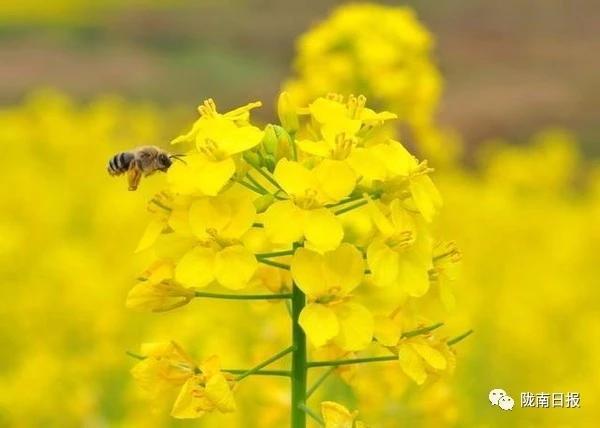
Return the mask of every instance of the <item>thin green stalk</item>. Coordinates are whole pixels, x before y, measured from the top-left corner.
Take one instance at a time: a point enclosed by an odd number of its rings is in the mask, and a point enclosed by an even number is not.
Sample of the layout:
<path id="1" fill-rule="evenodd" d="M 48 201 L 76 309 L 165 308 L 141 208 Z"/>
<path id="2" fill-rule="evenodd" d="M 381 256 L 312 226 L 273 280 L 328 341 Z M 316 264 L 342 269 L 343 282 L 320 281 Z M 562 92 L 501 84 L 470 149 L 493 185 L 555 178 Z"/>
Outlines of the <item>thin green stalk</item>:
<path id="1" fill-rule="evenodd" d="M 325 205 L 326 208 L 334 208 L 348 203 L 357 201 L 363 199 L 363 195 L 358 195 L 356 196 L 348 197 L 345 199 L 338 201 L 338 202 Z"/>
<path id="2" fill-rule="evenodd" d="M 280 186 L 271 175 L 260 168 L 253 165 L 251 166 L 268 181 L 274 186 L 278 189 L 283 190 Z"/>
<path id="3" fill-rule="evenodd" d="M 237 382 L 245 378 L 258 372 L 259 370 L 280 359 L 286 355 L 294 351 L 294 346 L 291 346 L 278 353 L 266 360 L 254 367 L 239 375 L 236 379 Z"/>
<path id="4" fill-rule="evenodd" d="M 312 386 L 308 389 L 306 397 L 307 399 L 312 396 L 312 395 L 322 384 L 336 369 L 336 367 L 332 366 L 323 373 Z"/>
<path id="5" fill-rule="evenodd" d="M 306 428 L 306 415 L 304 407 L 306 401 L 307 379 L 307 349 L 305 333 L 299 324 L 299 317 L 305 305 L 306 301 L 304 293 L 294 283 L 292 295 L 292 335 L 294 350 L 292 354 L 291 417 L 291 428 Z"/>
<path id="6" fill-rule="evenodd" d="M 353 210 L 361 207 L 367 204 L 369 202 L 365 200 L 358 202 L 349 206 L 343 208 L 339 210 L 334 212 L 335 215 L 340 215 Z"/>
<path id="7" fill-rule="evenodd" d="M 292 373 L 288 370 L 259 370 L 251 374 L 253 375 L 266 376 L 275 376 L 290 377 Z M 220 371 L 227 372 L 233 374 L 243 374 L 249 371 L 247 369 L 223 369 Z"/>
<path id="8" fill-rule="evenodd" d="M 433 325 L 410 331 L 402 334 L 402 338 L 408 338 L 428 333 L 444 325 L 444 323 L 440 322 Z"/>
<path id="9" fill-rule="evenodd" d="M 475 331 L 471 329 L 464 333 L 450 340 L 446 343 L 450 346 L 454 345 L 463 340 L 469 336 Z"/>
<path id="10" fill-rule="evenodd" d="M 147 357 L 140 354 L 136 353 L 132 351 L 126 351 L 126 354 L 131 357 L 139 360 L 143 360 Z"/>
<path id="11" fill-rule="evenodd" d="M 307 405 L 301 404 L 300 403 L 299 408 L 299 409 L 303 411 L 304 413 L 308 415 L 316 422 L 321 426 L 324 428 L 325 424 L 323 420 L 320 415 L 319 415 L 311 409 L 306 406 Z"/>
<path id="12" fill-rule="evenodd" d="M 261 258 L 257 258 L 257 262 L 261 263 L 275 267 L 286 270 L 290 270 L 290 265 L 285 264 L 276 262 L 268 259 Z"/>
<path id="13" fill-rule="evenodd" d="M 268 193 L 267 191 L 263 191 L 256 187 L 250 184 L 245 182 L 245 181 L 241 179 L 239 180 L 235 180 L 235 181 L 252 191 L 260 195 L 264 195 Z"/>
<path id="14" fill-rule="evenodd" d="M 294 254 L 295 250 L 282 250 L 284 251 L 279 251 L 263 253 L 258 253 L 254 255 L 258 258 L 265 258 L 278 257 L 292 255 Z"/>
<path id="15" fill-rule="evenodd" d="M 351 359 L 338 360 L 326 361 L 316 361 L 307 363 L 308 368 L 321 367 L 327 367 L 332 366 L 336 367 L 344 365 L 348 365 L 366 363 L 376 362 L 391 361 L 398 360 L 398 356 L 382 356 L 380 357 L 371 357 Z"/>
<path id="16" fill-rule="evenodd" d="M 195 297 L 206 298 L 220 299 L 233 300 L 272 300 L 287 299 L 291 299 L 292 295 L 291 293 L 271 294 L 240 294 L 218 293 L 214 293 L 198 291 L 195 291 Z"/>
<path id="17" fill-rule="evenodd" d="M 248 173 L 247 172 L 246 176 L 251 183 L 257 188 L 264 192 L 264 194 L 266 194 L 270 192 L 256 180 Z"/>

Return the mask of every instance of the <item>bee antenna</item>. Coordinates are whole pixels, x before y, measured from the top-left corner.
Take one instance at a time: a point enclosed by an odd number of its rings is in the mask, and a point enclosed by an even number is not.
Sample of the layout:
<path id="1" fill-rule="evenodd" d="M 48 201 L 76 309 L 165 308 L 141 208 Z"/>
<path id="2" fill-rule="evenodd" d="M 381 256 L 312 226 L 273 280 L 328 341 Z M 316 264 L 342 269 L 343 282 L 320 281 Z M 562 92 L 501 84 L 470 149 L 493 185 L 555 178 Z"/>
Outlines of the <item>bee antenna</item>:
<path id="1" fill-rule="evenodd" d="M 187 165 L 187 163 L 182 159 L 180 158 L 187 156 L 184 154 L 173 154 L 168 156 L 172 159 L 173 159 L 177 160 Z"/>

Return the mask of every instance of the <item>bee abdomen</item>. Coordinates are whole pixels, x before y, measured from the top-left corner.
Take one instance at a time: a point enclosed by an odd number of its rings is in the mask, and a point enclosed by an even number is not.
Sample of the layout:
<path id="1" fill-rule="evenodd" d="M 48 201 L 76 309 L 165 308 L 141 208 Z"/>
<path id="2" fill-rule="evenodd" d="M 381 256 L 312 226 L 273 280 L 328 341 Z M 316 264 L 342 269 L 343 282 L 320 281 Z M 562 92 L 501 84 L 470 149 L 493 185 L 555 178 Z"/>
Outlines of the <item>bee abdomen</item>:
<path id="1" fill-rule="evenodd" d="M 126 172 L 129 168 L 134 158 L 133 154 L 129 152 L 121 152 L 112 157 L 109 162 L 108 168 L 108 172 L 112 175 L 117 175 Z"/>

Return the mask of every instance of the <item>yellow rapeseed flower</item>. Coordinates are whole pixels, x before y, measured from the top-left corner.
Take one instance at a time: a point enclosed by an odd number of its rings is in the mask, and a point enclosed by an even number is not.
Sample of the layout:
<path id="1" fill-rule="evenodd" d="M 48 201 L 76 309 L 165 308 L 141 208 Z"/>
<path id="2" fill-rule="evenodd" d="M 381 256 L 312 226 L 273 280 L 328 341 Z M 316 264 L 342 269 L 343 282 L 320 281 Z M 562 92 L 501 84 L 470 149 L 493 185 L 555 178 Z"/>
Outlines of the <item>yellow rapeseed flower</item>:
<path id="1" fill-rule="evenodd" d="M 299 322 L 314 346 L 320 347 L 332 340 L 342 349 L 348 351 L 362 350 L 370 344 L 373 332 L 373 321 L 371 313 L 362 305 L 352 302 L 349 295 L 361 282 L 364 276 L 364 261 L 361 253 L 352 245 L 343 242 L 337 249 L 321 254 L 302 248 L 297 250 L 292 260 L 291 267 L 293 279 L 306 295 L 308 303 L 301 313 Z"/>

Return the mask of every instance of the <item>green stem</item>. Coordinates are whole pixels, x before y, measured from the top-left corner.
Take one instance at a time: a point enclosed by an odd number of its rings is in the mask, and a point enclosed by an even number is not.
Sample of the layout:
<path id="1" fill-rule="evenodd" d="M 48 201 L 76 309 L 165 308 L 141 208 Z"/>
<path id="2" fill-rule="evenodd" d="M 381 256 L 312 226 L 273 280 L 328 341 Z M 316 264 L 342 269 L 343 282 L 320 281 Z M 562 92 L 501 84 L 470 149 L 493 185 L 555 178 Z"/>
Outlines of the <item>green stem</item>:
<path id="1" fill-rule="evenodd" d="M 307 395 L 307 399 L 312 396 L 312 395 L 321 385 L 336 369 L 336 367 L 332 366 L 323 373 L 319 378 L 308 390 Z"/>
<path id="2" fill-rule="evenodd" d="M 259 168 L 253 165 L 251 166 L 268 181 L 274 186 L 278 189 L 282 190 L 282 189 L 275 179 L 268 173 L 262 170 L 262 168 Z"/>
<path id="3" fill-rule="evenodd" d="M 293 255 L 295 251 L 296 250 L 285 250 L 283 251 L 279 251 L 264 253 L 259 253 L 254 255 L 258 258 L 267 258 L 284 256 Z"/>
<path id="4" fill-rule="evenodd" d="M 294 351 L 294 346 L 291 346 L 278 353 L 266 360 L 254 367 L 244 372 L 237 377 L 235 381 L 239 381 L 249 376 L 255 374 L 263 368 L 283 357 L 288 354 Z"/>
<path id="5" fill-rule="evenodd" d="M 264 192 L 264 194 L 266 194 L 270 192 L 265 188 L 248 173 L 247 172 L 246 176 L 251 183 L 257 188 Z"/>
<path id="6" fill-rule="evenodd" d="M 216 293 L 205 292 L 199 291 L 195 291 L 195 297 L 208 298 L 220 299 L 233 300 L 268 300 L 289 299 L 292 297 L 291 293 L 271 294 L 238 294 Z"/>
<path id="7" fill-rule="evenodd" d="M 433 325 L 410 331 L 402 334 L 402 338 L 408 338 L 424 334 L 432 331 L 444 325 L 444 322 L 440 322 Z"/>
<path id="8" fill-rule="evenodd" d="M 259 370 L 251 374 L 253 375 L 268 376 L 277 376 L 290 377 L 292 373 L 288 370 Z M 248 369 L 223 369 L 220 371 L 227 372 L 233 374 L 243 374 L 249 371 Z"/>
<path id="9" fill-rule="evenodd" d="M 257 262 L 261 263 L 275 267 L 286 270 L 290 270 L 290 265 L 285 264 L 276 262 L 268 259 L 261 258 L 257 258 Z"/>
<path id="10" fill-rule="evenodd" d="M 268 192 L 260 190 L 260 189 L 248 183 L 247 183 L 241 179 L 237 180 L 235 180 L 235 181 L 252 191 L 260 195 L 264 195 L 268 193 Z"/>
<path id="11" fill-rule="evenodd" d="M 359 195 L 355 196 L 352 196 L 337 202 L 325 205 L 326 208 L 334 208 L 348 203 L 357 201 L 363 199 L 363 195 Z"/>
<path id="12" fill-rule="evenodd" d="M 366 363 L 376 362 L 391 361 L 398 360 L 398 356 L 383 356 L 379 357 L 371 357 L 351 359 L 328 361 L 316 361 L 307 363 L 308 368 L 319 367 L 325 367 L 332 366 L 337 367 L 337 366 L 357 364 Z"/>
<path id="13" fill-rule="evenodd" d="M 450 340 L 446 343 L 450 346 L 454 345 L 461 341 L 472 334 L 475 331 L 471 329 L 464 333 Z"/>
<path id="14" fill-rule="evenodd" d="M 367 202 L 369 201 L 364 200 L 351 205 L 350 205 L 339 210 L 334 212 L 335 215 L 339 215 L 353 210 L 361 207 L 369 203 Z"/>
<path id="15" fill-rule="evenodd" d="M 304 407 L 306 401 L 307 379 L 307 349 L 305 333 L 299 323 L 299 317 L 305 305 L 306 301 L 304 293 L 294 283 L 292 295 L 292 335 L 294 350 L 292 354 L 292 375 L 291 408 L 291 428 L 306 428 L 306 415 Z"/>
<path id="16" fill-rule="evenodd" d="M 316 422 L 321 426 L 324 428 L 325 424 L 322 418 L 315 412 L 303 404 L 299 404 L 299 409 L 303 411 L 304 413 L 308 415 Z"/>
<path id="17" fill-rule="evenodd" d="M 295 132 L 291 132 L 289 133 L 290 137 L 291 153 L 292 159 L 293 161 L 297 161 L 298 157 L 296 140 L 295 139 Z"/>

